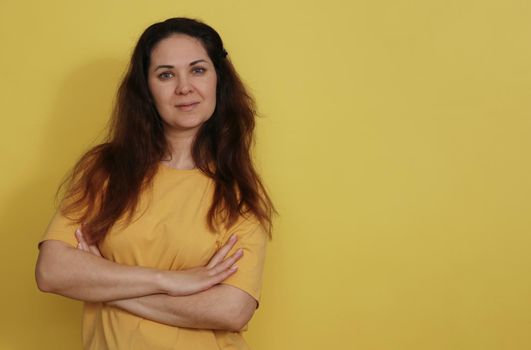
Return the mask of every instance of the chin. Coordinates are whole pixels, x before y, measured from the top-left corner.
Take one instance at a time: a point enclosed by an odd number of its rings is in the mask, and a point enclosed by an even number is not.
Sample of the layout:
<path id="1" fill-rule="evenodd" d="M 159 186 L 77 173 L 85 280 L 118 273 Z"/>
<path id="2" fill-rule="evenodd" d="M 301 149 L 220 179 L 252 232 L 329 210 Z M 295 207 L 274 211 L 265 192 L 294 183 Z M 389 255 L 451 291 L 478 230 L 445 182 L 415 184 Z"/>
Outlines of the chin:
<path id="1" fill-rule="evenodd" d="M 177 131 L 188 131 L 196 129 L 198 129 L 209 119 L 204 119 L 206 120 L 196 120 L 176 121 L 168 123 L 167 123 L 166 127 L 172 130 Z"/>

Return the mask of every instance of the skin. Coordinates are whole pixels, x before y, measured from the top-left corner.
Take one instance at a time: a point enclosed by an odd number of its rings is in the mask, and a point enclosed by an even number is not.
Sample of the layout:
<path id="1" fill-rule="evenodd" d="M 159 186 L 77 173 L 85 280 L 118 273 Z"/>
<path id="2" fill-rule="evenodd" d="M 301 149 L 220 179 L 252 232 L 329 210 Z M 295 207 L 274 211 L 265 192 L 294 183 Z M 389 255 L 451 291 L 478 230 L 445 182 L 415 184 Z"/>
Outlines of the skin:
<path id="1" fill-rule="evenodd" d="M 174 326 L 193 328 L 227 330 L 238 332 L 244 328 L 254 314 L 257 304 L 255 299 L 237 288 L 227 285 L 218 284 L 204 291 L 183 297 L 174 297 L 162 294 L 155 294 L 132 298 L 108 301 L 107 305 L 117 307 L 142 317 L 158 322 Z M 218 250 L 205 267 L 209 269 L 222 268 L 226 271 L 225 265 L 231 264 L 241 258 L 240 250 L 229 258 L 225 258 L 236 242 L 237 237 L 233 236 L 223 247 Z M 99 258 L 103 258 L 97 246 L 88 244 L 84 238 L 81 230 L 76 230 L 76 237 L 78 241 L 77 249 Z"/>
<path id="2" fill-rule="evenodd" d="M 187 35 L 175 34 L 161 41 L 153 48 L 148 73 L 148 85 L 155 106 L 164 123 L 166 138 L 171 146 L 171 160 L 168 165 L 180 169 L 194 168 L 191 154 L 191 149 L 194 138 L 198 130 L 211 116 L 215 110 L 217 77 L 214 66 L 207 53 L 200 41 Z M 199 102 L 194 108 L 189 111 L 178 108 L 177 104 Z"/>
<path id="3" fill-rule="evenodd" d="M 81 231 L 77 229 L 76 236 L 79 244 L 75 248 L 61 241 L 48 240 L 41 244 L 36 270 L 37 284 L 42 291 L 54 293 L 84 301 L 102 302 L 154 321 L 180 327 L 240 331 L 251 318 L 257 306 L 256 299 L 238 288 L 220 283 L 237 271 L 233 266 L 244 255 L 241 250 L 229 257 L 226 256 L 236 242 L 237 238 L 228 241 L 211 259 L 207 265 L 180 271 L 169 271 L 117 264 L 104 258 L 95 245 L 88 245 Z M 166 165 L 178 169 L 190 169 L 195 167 L 191 154 L 192 145 L 197 131 L 211 116 L 215 110 L 217 76 L 212 62 L 200 41 L 186 35 L 176 34 L 160 41 L 153 49 L 148 74 L 148 84 L 152 100 L 164 123 L 165 135 L 170 146 L 169 160 L 164 161 Z M 192 110 L 177 108 L 180 103 L 198 102 Z"/>

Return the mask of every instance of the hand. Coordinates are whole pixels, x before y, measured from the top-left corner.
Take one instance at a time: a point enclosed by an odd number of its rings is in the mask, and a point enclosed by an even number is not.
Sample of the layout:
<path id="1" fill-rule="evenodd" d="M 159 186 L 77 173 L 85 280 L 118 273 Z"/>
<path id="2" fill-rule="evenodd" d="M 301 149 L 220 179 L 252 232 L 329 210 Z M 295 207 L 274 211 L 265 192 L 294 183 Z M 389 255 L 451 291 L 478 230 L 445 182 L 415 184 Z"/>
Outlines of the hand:
<path id="1" fill-rule="evenodd" d="M 162 271 L 161 274 L 162 279 L 161 283 L 162 289 L 166 294 L 173 296 L 183 296 L 197 293 L 206 290 L 215 285 L 220 283 L 227 278 L 236 272 L 238 267 L 234 265 L 243 255 L 243 251 L 241 248 L 226 260 L 225 257 L 237 241 L 237 238 L 234 234 L 225 245 L 219 249 L 206 266 L 198 267 L 184 270 L 174 271 Z"/>
<path id="2" fill-rule="evenodd" d="M 102 257 L 102 255 L 97 246 L 97 245 L 93 244 L 89 245 L 85 239 L 82 232 L 80 228 L 78 228 L 75 233 L 76 238 L 78 242 L 77 249 L 87 252 L 99 257 Z"/>

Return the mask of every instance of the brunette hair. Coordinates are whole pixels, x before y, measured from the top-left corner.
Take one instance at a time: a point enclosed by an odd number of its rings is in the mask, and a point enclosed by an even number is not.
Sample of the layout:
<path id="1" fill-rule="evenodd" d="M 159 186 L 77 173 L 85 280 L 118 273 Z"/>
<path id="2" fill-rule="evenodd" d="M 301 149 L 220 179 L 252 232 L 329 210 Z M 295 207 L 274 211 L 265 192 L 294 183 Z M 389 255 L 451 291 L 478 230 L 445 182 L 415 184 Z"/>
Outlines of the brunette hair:
<path id="1" fill-rule="evenodd" d="M 214 65 L 217 76 L 216 107 L 212 115 L 199 129 L 192 147 L 192 155 L 197 168 L 214 181 L 215 187 L 211 205 L 206 219 L 211 230 L 215 231 L 218 218 L 228 227 L 232 226 L 240 215 L 253 214 L 265 228 L 271 239 L 272 216 L 276 211 L 252 162 L 251 151 L 256 112 L 255 102 L 240 79 L 225 51 L 221 37 L 214 29 L 198 20 L 180 17 L 172 18 L 149 26 L 140 37 L 133 52 L 128 70 L 119 88 L 106 142 L 94 147 L 84 154 L 74 167 L 69 177 L 61 184 L 60 189 L 66 188 L 64 199 L 61 211 L 83 227 L 83 232 L 90 243 L 96 243 L 102 240 L 110 229 L 122 215 L 127 214 L 130 220 L 134 214 L 142 191 L 151 184 L 160 162 L 169 153 L 169 146 L 164 135 L 163 122 L 152 101 L 147 81 L 151 51 L 158 42 L 174 34 L 185 34 L 197 39 L 202 43 Z"/>

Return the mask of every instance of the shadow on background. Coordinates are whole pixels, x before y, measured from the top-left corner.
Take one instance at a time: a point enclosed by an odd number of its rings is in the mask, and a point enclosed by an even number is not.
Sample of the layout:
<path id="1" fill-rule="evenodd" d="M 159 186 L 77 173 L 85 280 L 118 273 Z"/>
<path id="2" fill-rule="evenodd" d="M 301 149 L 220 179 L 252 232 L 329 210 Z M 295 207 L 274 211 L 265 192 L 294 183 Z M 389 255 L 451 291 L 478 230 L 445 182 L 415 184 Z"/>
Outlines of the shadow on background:
<path id="1" fill-rule="evenodd" d="M 49 118 L 50 122 L 43 136 L 44 140 L 41 144 L 40 157 L 31 166 L 34 176 L 21 188 L 12 188 L 9 193 L 4 194 L 8 204 L 5 211 L 0 214 L 0 231 L 4 233 L 4 241 L 0 248 L 0 252 L 9 265 L 1 267 L 4 280 L 2 291 L 3 315 L 0 327 L 0 349 L 31 349 L 39 338 L 40 349 L 72 349 L 81 348 L 81 302 L 55 295 L 42 293 L 37 288 L 34 277 L 34 269 L 38 253 L 37 244 L 55 210 L 55 193 L 59 184 L 83 152 L 104 138 L 106 125 L 112 109 L 112 105 L 119 81 L 125 70 L 126 64 L 118 60 L 106 59 L 89 63 L 72 72 L 57 93 L 57 98 Z M 24 140 L 22 136 L 20 147 L 24 146 Z M 33 255 L 33 260 L 26 258 Z"/>

